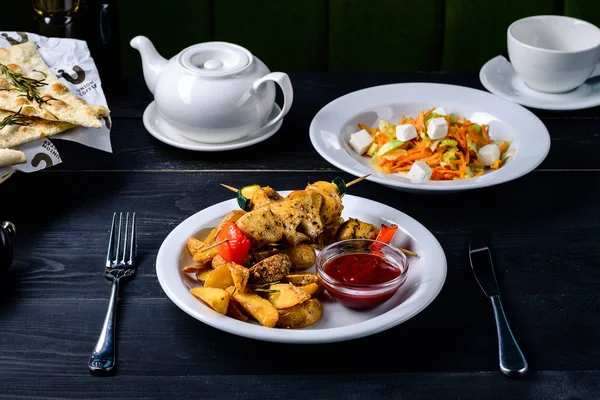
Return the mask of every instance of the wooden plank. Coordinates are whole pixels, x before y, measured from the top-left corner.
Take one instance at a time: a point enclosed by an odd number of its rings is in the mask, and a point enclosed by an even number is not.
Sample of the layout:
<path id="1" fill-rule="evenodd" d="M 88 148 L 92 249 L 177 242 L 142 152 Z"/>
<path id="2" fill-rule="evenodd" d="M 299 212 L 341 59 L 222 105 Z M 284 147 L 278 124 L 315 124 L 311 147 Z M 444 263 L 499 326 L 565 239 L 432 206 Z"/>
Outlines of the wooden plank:
<path id="1" fill-rule="evenodd" d="M 139 220 L 139 241 L 141 260 L 138 276 L 128 285 L 127 296 L 138 298 L 164 297 L 156 281 L 154 262 L 160 245 L 171 230 L 187 217 L 213 204 L 232 198 L 232 193 L 220 187 L 220 181 L 237 187 L 251 182 L 283 189 L 303 188 L 308 181 L 329 180 L 338 175 L 350 180 L 350 175 L 333 172 L 311 173 L 153 173 L 149 172 L 103 173 L 42 172 L 30 175 L 18 174 L 0 186 L 4 207 L 0 217 L 14 222 L 17 227 L 15 263 L 9 279 L 3 280 L 0 298 L 107 298 L 109 288 L 102 275 L 102 263 L 105 256 L 110 219 L 113 211 L 137 211 Z M 368 181 L 352 187 L 350 193 L 379 201 L 401 210 L 418 220 L 434 233 L 444 248 L 450 267 L 445 293 L 458 298 L 468 287 L 473 296 L 478 296 L 467 261 L 467 245 L 469 232 L 484 223 L 491 229 L 497 253 L 497 266 L 508 295 L 516 299 L 526 295 L 596 295 L 600 277 L 596 262 L 600 254 L 595 238 L 600 228 L 600 211 L 594 199 L 600 197 L 599 172 L 575 173 L 534 172 L 520 180 L 479 191 L 442 195 L 417 195 L 396 191 Z M 24 203 L 43 198 L 43 207 L 23 207 Z"/>
<path id="2" fill-rule="evenodd" d="M 467 287 L 462 297 L 449 297 L 443 294 L 421 313 L 400 325 L 375 335 L 344 342 L 309 345 L 273 343 L 239 337 L 206 325 L 183 312 L 167 299 L 139 300 L 129 298 L 127 286 L 119 303 L 117 329 L 118 375 L 165 376 L 251 374 L 326 374 L 334 371 L 341 374 L 368 373 L 489 371 L 496 373 L 498 379 L 503 379 L 499 370 L 496 333 L 491 306 L 481 293 L 473 293 Z M 0 320 L 3 329 L 0 344 L 0 369 L 2 377 L 51 376 L 56 378 L 81 375 L 86 369 L 87 360 L 99 335 L 108 301 L 104 299 L 75 299 L 71 300 L 19 300 L 2 302 Z M 541 294 L 521 297 L 517 302 L 505 300 L 505 309 L 512 327 L 532 370 L 598 370 L 599 348 L 593 345 L 600 332 L 600 321 L 596 318 L 600 297 L 575 295 L 551 296 Z M 45 360 L 53 360 L 61 368 L 31 368 L 44 365 Z M 394 362 L 379 358 L 384 354 L 391 354 Z M 290 356 L 288 363 L 282 354 Z"/>
<path id="3" fill-rule="evenodd" d="M 332 72 L 326 73 L 312 72 L 290 72 L 289 75 L 293 85 L 295 94 L 294 103 L 289 116 L 299 113 L 306 116 L 303 126 L 307 129 L 312 118 L 319 109 L 331 101 L 350 92 L 374 86 L 410 82 L 427 82 L 451 84 L 485 90 L 479 80 L 478 73 L 416 72 L 381 72 L 376 74 L 355 72 Z M 108 99 L 113 118 L 123 117 L 134 118 L 141 118 L 145 108 L 151 102 L 153 98 L 146 88 L 143 78 L 140 73 L 125 74 L 124 84 L 109 95 Z M 584 118 L 593 118 L 600 119 L 600 107 L 574 111 L 561 111 L 537 110 L 531 109 L 542 118 L 563 119 Z"/>
<path id="4" fill-rule="evenodd" d="M 73 142 L 53 140 L 63 158 L 63 163 L 53 168 L 61 170 L 238 170 L 242 169 L 263 170 L 335 170 L 334 166 L 328 162 L 315 150 L 310 141 L 308 130 L 312 116 L 309 111 L 319 112 L 313 107 L 306 107 L 293 112 L 287 117 L 280 131 L 272 137 L 261 143 L 247 148 L 226 152 L 216 152 L 200 153 L 176 148 L 160 142 L 147 132 L 140 119 L 113 119 L 112 142 L 115 152 L 111 154 L 92 149 Z M 551 136 L 551 149 L 546 159 L 539 168 L 544 169 L 577 169 L 600 168 L 600 160 L 596 155 L 600 153 L 600 143 L 597 139 L 600 132 L 600 120 L 592 119 L 544 119 Z"/>
<path id="5" fill-rule="evenodd" d="M 201 375 L 174 377 L 149 377 L 142 374 L 134 376 L 117 376 L 109 378 L 79 377 L 66 377 L 58 380 L 44 376 L 29 380 L 17 380 L 0 376 L 0 384 L 3 388 L 0 399 L 26 398 L 31 399 L 81 399 L 84 392 L 87 399 L 101 399 L 110 398 L 115 400 L 137 398 L 218 399 L 234 398 L 239 400 L 254 399 L 354 399 L 410 399 L 414 400 L 441 399 L 479 400 L 488 398 L 511 398 L 523 398 L 537 400 L 592 399 L 599 391 L 600 373 L 592 371 L 564 372 L 557 371 L 533 373 L 524 380 L 506 379 L 494 373 L 475 372 L 452 374 L 441 373 L 421 374 L 384 374 L 338 375 L 331 371 L 323 375 L 283 375 L 259 376 L 251 370 L 251 374 L 219 376 Z"/>

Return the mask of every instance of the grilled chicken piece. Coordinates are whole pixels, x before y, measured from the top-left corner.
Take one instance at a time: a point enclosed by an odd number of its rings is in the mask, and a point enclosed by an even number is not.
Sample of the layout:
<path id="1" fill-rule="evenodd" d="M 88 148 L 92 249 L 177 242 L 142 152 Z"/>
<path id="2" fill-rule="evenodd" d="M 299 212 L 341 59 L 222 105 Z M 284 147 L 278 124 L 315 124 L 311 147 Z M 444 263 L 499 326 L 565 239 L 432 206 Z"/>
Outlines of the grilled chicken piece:
<path id="1" fill-rule="evenodd" d="M 320 216 L 320 212 L 323 203 L 323 199 L 321 195 L 314 191 L 302 191 L 298 190 L 290 193 L 286 198 L 285 202 L 275 204 L 272 208 L 274 212 L 279 211 L 282 218 L 286 220 L 283 224 L 288 224 L 288 216 L 292 213 L 296 219 L 292 223 L 290 228 L 306 236 L 310 241 L 314 241 L 323 229 L 323 224 Z M 295 245 L 302 242 L 289 240 L 291 245 Z M 296 214 L 289 211 L 291 210 L 297 210 Z M 290 239 L 295 235 L 290 234 Z"/>
<path id="2" fill-rule="evenodd" d="M 259 208 L 271 203 L 276 202 L 282 201 L 284 198 L 276 191 L 272 188 L 268 186 L 262 187 L 254 192 L 251 199 L 252 210 Z"/>
<path id="3" fill-rule="evenodd" d="M 254 243 L 254 248 L 259 248 L 266 244 L 278 242 L 283 239 L 288 244 L 293 246 L 306 241 L 314 241 L 322 231 L 322 224 L 319 213 L 322 203 L 322 198 L 320 194 L 314 191 L 294 191 L 282 201 L 273 202 L 247 213 L 238 220 L 236 224 Z"/>
<path id="4" fill-rule="evenodd" d="M 337 233 L 337 241 L 352 239 L 376 239 L 380 229 L 374 225 L 359 220 L 357 219 L 351 218 L 342 224 L 339 229 Z"/>
<path id="5" fill-rule="evenodd" d="M 267 206 L 245 213 L 236 223 L 237 227 L 253 242 L 253 248 L 259 248 L 267 244 L 277 242 L 281 240 L 283 236 L 283 224 L 281 218 L 274 214 L 269 206 Z"/>
<path id="6" fill-rule="evenodd" d="M 260 248 L 266 244 L 278 242 L 283 239 L 286 244 L 294 246 L 307 241 L 314 243 L 326 228 L 330 229 L 339 225 L 339 221 L 343 207 L 341 200 L 334 185 L 328 182 L 317 182 L 308 186 L 306 190 L 298 190 L 291 192 L 284 200 L 279 200 L 280 196 L 270 188 L 261 188 L 256 193 L 258 204 L 262 201 L 264 205 L 245 214 L 235 223 L 253 242 L 254 248 Z M 259 194 L 262 190 L 263 194 Z"/>
<path id="7" fill-rule="evenodd" d="M 323 202 L 320 211 L 321 218 L 324 228 L 329 228 L 331 225 L 336 224 L 340 217 L 343 210 L 343 205 L 337 189 L 332 183 L 324 181 L 319 181 L 307 186 L 306 190 L 311 191 L 315 191 L 321 195 L 323 199 Z"/>

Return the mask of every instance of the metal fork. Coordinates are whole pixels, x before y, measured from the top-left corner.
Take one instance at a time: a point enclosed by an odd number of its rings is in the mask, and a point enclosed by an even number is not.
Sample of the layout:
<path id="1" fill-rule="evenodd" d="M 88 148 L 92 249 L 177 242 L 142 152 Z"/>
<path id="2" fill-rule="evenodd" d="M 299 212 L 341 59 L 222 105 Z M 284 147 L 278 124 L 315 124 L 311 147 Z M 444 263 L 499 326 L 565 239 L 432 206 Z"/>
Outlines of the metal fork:
<path id="1" fill-rule="evenodd" d="M 109 372 L 116 364 L 115 351 L 116 308 L 118 299 L 119 283 L 120 279 L 130 277 L 135 273 L 137 262 L 137 238 L 134 212 L 130 223 L 129 213 L 126 214 L 124 229 L 123 228 L 123 213 L 114 213 L 112 221 L 110 236 L 105 267 L 105 276 L 112 281 L 112 289 L 108 309 L 100 336 L 88 363 L 89 369 L 95 372 Z M 115 226 L 118 219 L 118 227 Z"/>

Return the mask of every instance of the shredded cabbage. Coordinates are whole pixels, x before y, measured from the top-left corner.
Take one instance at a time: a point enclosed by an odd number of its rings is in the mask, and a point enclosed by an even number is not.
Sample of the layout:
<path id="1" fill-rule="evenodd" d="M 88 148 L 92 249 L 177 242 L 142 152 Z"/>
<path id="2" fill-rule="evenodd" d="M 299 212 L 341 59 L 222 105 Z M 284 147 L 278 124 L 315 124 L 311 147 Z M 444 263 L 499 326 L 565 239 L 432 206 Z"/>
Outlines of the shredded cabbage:
<path id="1" fill-rule="evenodd" d="M 477 124 L 474 124 L 469 126 L 468 125 L 468 129 L 472 132 L 474 132 L 478 134 L 481 134 L 481 126 Z"/>
<path id="2" fill-rule="evenodd" d="M 392 140 L 388 142 L 381 146 L 381 148 L 377 151 L 376 156 L 381 156 L 394 149 L 404 144 L 404 142 L 399 140 Z"/>
<path id="3" fill-rule="evenodd" d="M 395 138 L 396 133 L 395 129 L 395 125 L 390 124 L 389 122 L 384 120 L 380 120 L 379 125 L 379 130 L 385 135 L 391 138 Z"/>
<path id="4" fill-rule="evenodd" d="M 450 139 L 445 139 L 441 141 L 441 145 L 444 146 L 456 147 L 458 146 L 458 142 L 456 140 Z"/>
<path id="5" fill-rule="evenodd" d="M 451 161 L 454 160 L 458 159 L 456 155 L 457 151 L 458 153 L 458 148 L 456 147 L 452 147 L 442 154 L 442 161 L 448 164 L 451 164 Z"/>

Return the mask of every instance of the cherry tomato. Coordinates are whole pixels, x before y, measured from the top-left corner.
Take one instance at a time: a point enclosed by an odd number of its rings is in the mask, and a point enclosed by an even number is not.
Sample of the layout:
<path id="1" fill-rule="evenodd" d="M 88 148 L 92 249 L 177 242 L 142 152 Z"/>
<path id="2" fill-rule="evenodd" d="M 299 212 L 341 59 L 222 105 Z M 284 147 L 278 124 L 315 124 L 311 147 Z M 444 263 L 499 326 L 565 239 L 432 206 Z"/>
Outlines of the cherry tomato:
<path id="1" fill-rule="evenodd" d="M 251 247 L 251 242 L 241 230 L 237 226 L 234 222 L 228 222 L 218 234 L 216 240 L 218 242 L 228 239 L 228 241 L 218 246 L 219 255 L 227 262 L 233 262 L 239 264 L 243 264 Z"/>

